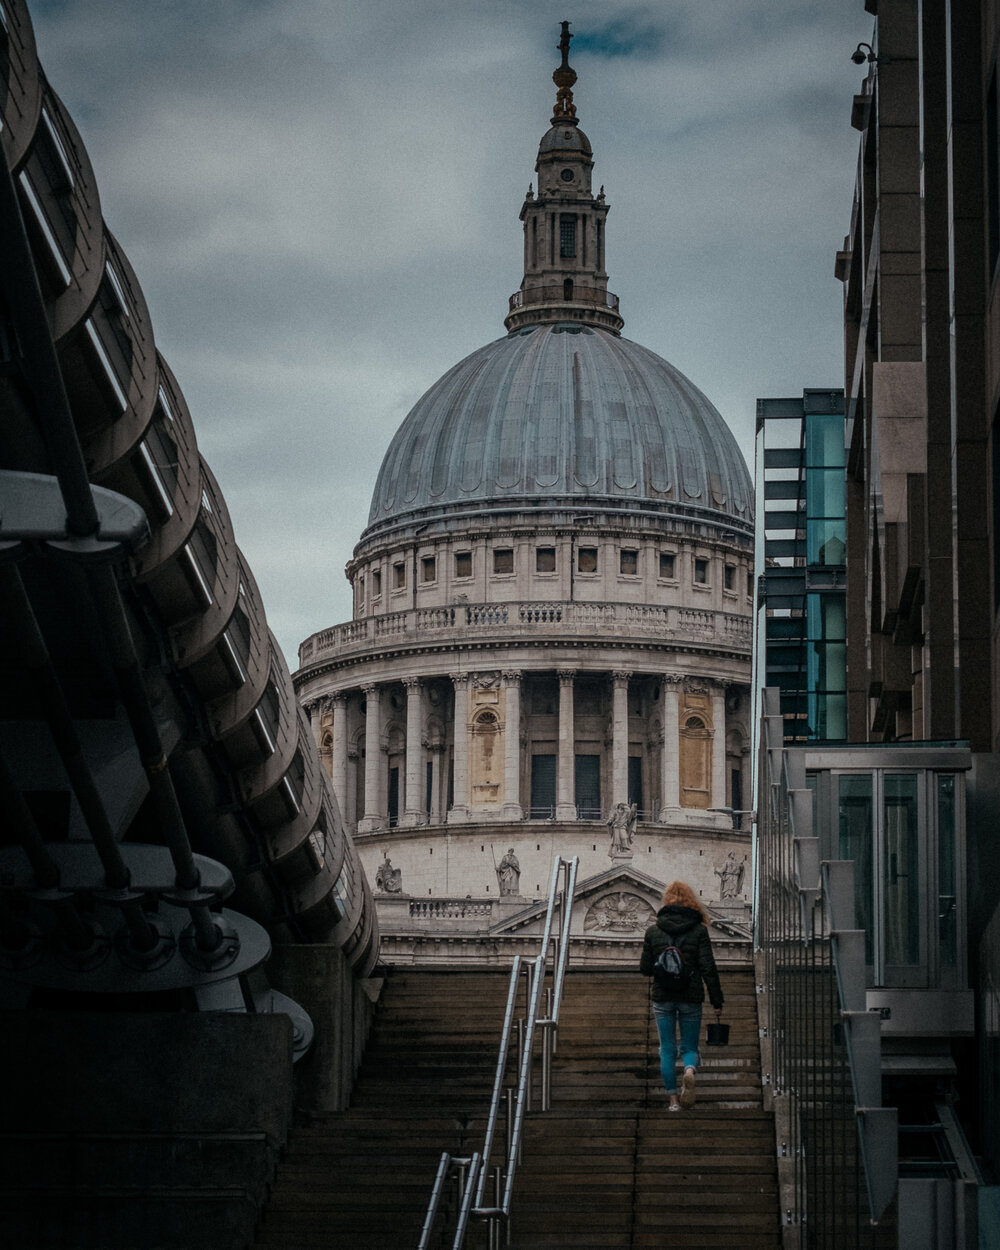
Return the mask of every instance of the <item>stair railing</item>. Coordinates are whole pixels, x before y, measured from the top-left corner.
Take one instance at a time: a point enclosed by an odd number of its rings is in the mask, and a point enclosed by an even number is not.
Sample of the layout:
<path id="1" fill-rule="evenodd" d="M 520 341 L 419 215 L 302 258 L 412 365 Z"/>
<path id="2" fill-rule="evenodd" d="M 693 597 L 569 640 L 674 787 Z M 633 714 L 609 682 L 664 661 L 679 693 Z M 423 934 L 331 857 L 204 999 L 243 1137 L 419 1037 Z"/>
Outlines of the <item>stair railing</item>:
<path id="1" fill-rule="evenodd" d="M 558 1019 L 569 955 L 571 915 L 579 862 L 576 857 L 567 861 L 558 856 L 554 863 L 539 954 L 533 959 L 514 958 L 482 1151 L 460 1157 L 442 1153 L 417 1250 L 427 1250 L 448 1179 L 454 1176 L 458 1181 L 459 1207 L 452 1250 L 462 1250 L 470 1218 L 487 1221 L 489 1250 L 500 1250 L 502 1227 L 506 1227 L 505 1245 L 510 1245 L 510 1215 L 514 1178 L 520 1158 L 525 1113 L 531 1109 L 535 1029 L 542 1034 L 541 1110 L 551 1107 L 552 1057 L 558 1045 Z M 506 1102 L 506 1165 L 494 1168 L 494 1204 L 484 1205 L 489 1162 L 499 1122 L 501 1107 Z M 514 1029 L 517 996 L 522 973 L 528 978 L 524 1017 L 517 1021 L 517 1088 L 504 1090 L 504 1080 Z M 554 944 L 552 988 L 544 990 L 550 944 Z M 559 932 L 553 936 L 553 921 L 557 899 L 561 907 Z M 542 1014 L 543 997 L 546 1003 L 546 1015 Z"/>

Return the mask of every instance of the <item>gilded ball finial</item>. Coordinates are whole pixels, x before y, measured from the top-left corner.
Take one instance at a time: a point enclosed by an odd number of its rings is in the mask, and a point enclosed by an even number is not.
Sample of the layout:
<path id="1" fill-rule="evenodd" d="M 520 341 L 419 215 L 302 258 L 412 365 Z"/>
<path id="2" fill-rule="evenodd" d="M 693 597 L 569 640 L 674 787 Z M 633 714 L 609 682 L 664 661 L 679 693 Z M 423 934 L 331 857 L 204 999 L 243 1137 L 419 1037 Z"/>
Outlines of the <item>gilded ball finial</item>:
<path id="1" fill-rule="evenodd" d="M 561 24 L 561 38 L 558 46 L 562 56 L 561 65 L 553 72 L 553 80 L 557 87 L 557 98 L 552 123 L 553 125 L 563 123 L 576 124 L 576 112 L 571 89 L 577 79 L 576 73 L 570 66 L 568 60 L 570 42 L 572 35 L 569 30 L 569 22 L 564 20 Z"/>

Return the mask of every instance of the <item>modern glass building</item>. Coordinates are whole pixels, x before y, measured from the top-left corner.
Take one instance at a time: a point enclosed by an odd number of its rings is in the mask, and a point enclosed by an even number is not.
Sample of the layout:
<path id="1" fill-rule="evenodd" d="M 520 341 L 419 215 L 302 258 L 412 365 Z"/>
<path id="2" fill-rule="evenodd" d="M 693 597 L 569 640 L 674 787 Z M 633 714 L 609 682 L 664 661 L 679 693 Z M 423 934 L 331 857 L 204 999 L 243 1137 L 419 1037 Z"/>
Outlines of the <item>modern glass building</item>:
<path id="1" fill-rule="evenodd" d="M 762 572 L 758 580 L 758 601 L 766 685 L 780 690 L 786 742 L 841 741 L 846 739 L 845 528 L 845 432 L 843 390 L 805 389 L 801 398 L 759 399 L 757 407 L 757 454 L 758 510 L 763 538 Z"/>

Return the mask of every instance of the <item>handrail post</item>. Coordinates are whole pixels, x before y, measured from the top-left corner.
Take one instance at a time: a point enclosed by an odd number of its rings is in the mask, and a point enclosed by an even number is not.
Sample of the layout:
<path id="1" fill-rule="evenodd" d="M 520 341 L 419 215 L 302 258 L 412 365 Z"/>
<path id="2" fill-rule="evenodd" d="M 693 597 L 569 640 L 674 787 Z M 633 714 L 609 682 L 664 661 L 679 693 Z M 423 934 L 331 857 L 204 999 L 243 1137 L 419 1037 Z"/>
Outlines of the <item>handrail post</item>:
<path id="1" fill-rule="evenodd" d="M 442 1153 L 434 1183 L 430 1200 L 418 1243 L 417 1250 L 427 1250 L 429 1237 L 436 1217 L 442 1191 L 450 1166 L 452 1156 L 446 1151 Z"/>
<path id="2" fill-rule="evenodd" d="M 558 1015 L 569 952 L 569 933 L 578 859 L 567 862 L 556 856 L 538 957 L 528 961 L 518 956 L 513 960 L 505 1017 L 483 1150 L 467 1159 L 444 1154 L 417 1250 L 426 1250 L 448 1171 L 454 1170 L 458 1182 L 460 1207 L 451 1250 L 462 1250 L 469 1220 L 473 1215 L 487 1223 L 488 1250 L 512 1245 L 510 1214 L 514 1174 L 523 1157 L 524 1116 L 532 1107 L 534 1029 L 539 1026 L 544 1031 L 540 1096 L 543 1111 L 550 1109 L 552 1059 L 558 1038 Z M 484 1208 L 483 1197 L 501 1101 L 505 1100 L 505 1167 L 497 1166 L 494 1171 L 495 1205 Z M 504 1088 L 503 1082 L 513 1031 L 517 1039 L 517 1086 Z M 525 1015 L 514 1022 L 521 972 L 525 973 Z M 554 951 L 553 985 L 545 987 L 550 941 Z M 562 900 L 561 924 L 553 934 L 553 921 L 557 898 Z M 559 879 L 564 872 L 563 887 L 559 891 Z M 506 1224 L 506 1234 L 501 1237 L 501 1224 Z"/>
<path id="3" fill-rule="evenodd" d="M 541 1090 L 541 1111 L 547 1111 L 551 1109 L 552 1044 L 553 1036 L 551 1020 L 546 1020 L 543 1024 Z"/>

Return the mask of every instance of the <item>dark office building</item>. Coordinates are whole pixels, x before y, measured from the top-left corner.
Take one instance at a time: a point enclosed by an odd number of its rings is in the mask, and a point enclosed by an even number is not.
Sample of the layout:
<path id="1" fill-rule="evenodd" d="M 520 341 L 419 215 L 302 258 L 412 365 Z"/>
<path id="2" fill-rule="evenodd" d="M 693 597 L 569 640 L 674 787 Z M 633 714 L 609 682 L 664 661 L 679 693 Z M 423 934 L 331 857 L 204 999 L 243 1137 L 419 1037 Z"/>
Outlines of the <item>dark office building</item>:
<path id="1" fill-rule="evenodd" d="M 1000 1245 L 1000 758 L 1000 559 L 1000 136 L 998 100 L 1000 8 L 993 0 L 867 0 L 876 31 L 852 56 L 865 75 L 849 111 L 860 140 L 853 209 L 834 269 L 844 288 L 844 424 L 836 446 L 846 448 L 846 559 L 846 612 L 836 645 L 846 648 L 846 743 L 799 742 L 788 731 L 791 652 L 772 670 L 773 632 L 769 637 L 760 759 L 758 940 L 776 1087 L 788 1102 L 790 1211 L 803 1247 L 895 1246 L 911 1250 Z M 779 606 L 772 589 L 796 571 L 766 568 L 766 611 Z M 786 489 L 766 451 L 762 470 L 772 498 Z M 783 546 L 773 553 L 793 562 L 803 553 Z M 783 473 L 810 472 L 809 456 Z"/>

